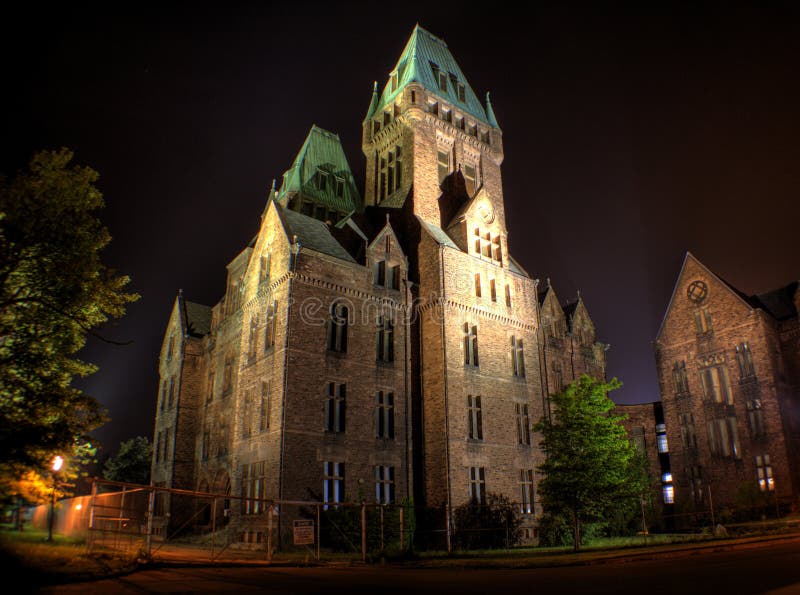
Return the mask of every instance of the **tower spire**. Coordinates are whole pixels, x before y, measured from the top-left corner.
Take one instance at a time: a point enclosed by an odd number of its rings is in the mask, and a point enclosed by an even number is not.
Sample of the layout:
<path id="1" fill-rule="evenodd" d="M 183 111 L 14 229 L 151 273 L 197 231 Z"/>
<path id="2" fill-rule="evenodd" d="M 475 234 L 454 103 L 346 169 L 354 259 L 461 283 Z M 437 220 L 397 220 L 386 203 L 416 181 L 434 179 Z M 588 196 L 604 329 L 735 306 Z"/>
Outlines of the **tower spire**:
<path id="1" fill-rule="evenodd" d="M 369 119 L 374 114 L 379 103 L 380 99 L 378 92 L 378 82 L 374 80 L 373 93 L 370 105 L 365 119 Z"/>
<path id="2" fill-rule="evenodd" d="M 489 124 L 495 128 L 500 128 L 493 110 L 490 98 L 490 92 L 487 91 L 486 96 L 486 112 Z"/>

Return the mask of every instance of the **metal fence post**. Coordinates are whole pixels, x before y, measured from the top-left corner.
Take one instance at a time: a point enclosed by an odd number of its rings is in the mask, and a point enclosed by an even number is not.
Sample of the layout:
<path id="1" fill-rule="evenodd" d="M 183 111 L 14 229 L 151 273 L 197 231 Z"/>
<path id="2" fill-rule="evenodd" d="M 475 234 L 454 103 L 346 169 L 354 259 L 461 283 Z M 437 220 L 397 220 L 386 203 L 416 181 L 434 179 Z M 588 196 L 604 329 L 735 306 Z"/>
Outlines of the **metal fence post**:
<path id="1" fill-rule="evenodd" d="M 362 557 L 362 562 L 366 562 L 367 545 L 366 522 L 366 507 L 365 502 L 362 501 L 361 508 L 361 517 Z"/>
<path id="2" fill-rule="evenodd" d="M 270 563 L 272 560 L 272 539 L 273 517 L 273 504 L 270 504 L 268 510 L 268 521 L 267 544 L 267 559 Z"/>
<path id="3" fill-rule="evenodd" d="M 710 485 L 707 486 L 709 498 L 710 512 L 711 518 L 712 534 L 713 536 L 715 525 L 716 525 L 715 520 L 711 487 Z"/>
<path id="4" fill-rule="evenodd" d="M 215 547 L 215 542 L 216 520 L 216 504 L 217 500 L 215 496 L 213 499 L 212 512 L 212 528 L 211 526 L 212 534 L 212 544 L 211 557 L 213 562 Z"/>
<path id="5" fill-rule="evenodd" d="M 446 503 L 445 508 L 446 516 L 445 514 L 446 526 L 446 544 L 447 552 L 452 553 L 451 538 L 450 510 L 450 508 Z"/>
<path id="6" fill-rule="evenodd" d="M 94 543 L 94 527 L 95 501 L 97 490 L 97 479 L 95 476 L 92 480 L 91 492 L 89 508 L 88 539 L 88 549 L 91 553 Z"/>
<path id="7" fill-rule="evenodd" d="M 320 506 L 318 503 L 316 506 L 316 518 L 317 522 L 316 533 L 316 556 L 318 562 L 320 559 L 320 551 L 321 529 L 321 521 Z"/>
<path id="8" fill-rule="evenodd" d="M 404 549 L 404 508 L 402 505 L 399 510 L 400 536 L 400 550 L 403 551 Z"/>
<path id="9" fill-rule="evenodd" d="M 148 498 L 147 526 L 146 533 L 146 551 L 149 558 L 151 554 L 152 542 L 153 520 L 155 504 L 156 490 L 151 487 Z"/>
<path id="10" fill-rule="evenodd" d="M 382 504 L 380 507 L 380 530 L 381 548 L 381 552 L 383 552 L 385 548 L 384 543 L 384 508 L 385 508 Z"/>

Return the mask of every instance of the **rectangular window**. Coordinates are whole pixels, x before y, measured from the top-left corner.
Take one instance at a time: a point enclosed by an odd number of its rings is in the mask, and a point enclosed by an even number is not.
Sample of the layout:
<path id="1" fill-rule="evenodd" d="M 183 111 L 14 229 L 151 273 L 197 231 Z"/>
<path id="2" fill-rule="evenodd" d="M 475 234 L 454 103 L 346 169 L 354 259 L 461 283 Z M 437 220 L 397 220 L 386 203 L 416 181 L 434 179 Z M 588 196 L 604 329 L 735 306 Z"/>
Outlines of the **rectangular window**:
<path id="1" fill-rule="evenodd" d="M 694 316 L 697 334 L 702 334 L 713 330 L 711 314 L 706 308 L 695 309 Z"/>
<path id="2" fill-rule="evenodd" d="M 243 439 L 247 438 L 251 435 L 252 405 L 252 396 L 250 390 L 246 390 L 244 393 L 244 402 L 243 413 L 244 413 L 240 429 L 241 431 L 241 435 Z"/>
<path id="3" fill-rule="evenodd" d="M 258 326 L 258 315 L 252 315 L 250 323 L 250 327 L 248 339 L 248 359 L 251 360 L 255 359 L 257 352 Z"/>
<path id="4" fill-rule="evenodd" d="M 481 397 L 469 395 L 467 398 L 467 409 L 468 413 L 467 420 L 467 428 L 468 438 L 474 440 L 483 440 L 482 423 Z"/>
<path id="5" fill-rule="evenodd" d="M 512 299 L 510 285 L 506 283 L 505 288 L 505 295 L 506 307 L 511 308 L 512 306 Z"/>
<path id="6" fill-rule="evenodd" d="M 697 439 L 695 431 L 693 414 L 679 414 L 679 421 L 682 444 L 685 449 L 697 449 Z"/>
<path id="7" fill-rule="evenodd" d="M 663 484 L 662 489 L 664 504 L 674 504 L 674 488 L 672 484 Z"/>
<path id="8" fill-rule="evenodd" d="M 747 342 L 744 342 L 735 346 L 735 351 L 741 379 L 751 378 L 755 376 L 755 372 L 752 355 L 749 346 Z"/>
<path id="9" fill-rule="evenodd" d="M 464 175 L 466 190 L 469 196 L 471 196 L 475 193 L 477 185 L 476 170 L 474 166 L 469 164 L 465 164 L 464 169 Z"/>
<path id="10" fill-rule="evenodd" d="M 203 434 L 202 444 L 201 451 L 201 456 L 203 461 L 207 461 L 210 456 L 210 432 L 207 428 Z"/>
<path id="11" fill-rule="evenodd" d="M 324 462 L 323 496 L 323 500 L 325 504 L 324 509 L 327 510 L 330 504 L 338 504 L 344 502 L 345 496 L 345 463 L 341 462 Z"/>
<path id="12" fill-rule="evenodd" d="M 512 361 L 513 375 L 524 379 L 525 375 L 524 350 L 522 338 L 518 339 L 513 335 L 511 338 L 511 347 Z"/>
<path id="13" fill-rule="evenodd" d="M 376 395 L 376 410 L 375 417 L 376 437 L 386 439 L 394 439 L 394 411 L 393 392 L 378 391 Z"/>
<path id="14" fill-rule="evenodd" d="M 449 152 L 439 150 L 437 153 L 438 171 L 439 184 L 441 184 L 444 180 L 450 173 L 450 156 Z"/>
<path id="15" fill-rule="evenodd" d="M 318 169 L 317 178 L 317 186 L 320 191 L 326 191 L 328 187 L 328 180 L 329 174 L 323 170 Z"/>
<path id="16" fill-rule="evenodd" d="M 496 303 L 497 300 L 496 283 L 494 279 L 490 279 L 490 295 L 491 301 Z"/>
<path id="17" fill-rule="evenodd" d="M 346 352 L 347 343 L 348 309 L 344 304 L 334 302 L 331 307 L 330 316 L 328 323 L 328 350 L 342 353 Z"/>
<path id="18" fill-rule="evenodd" d="M 669 452 L 668 443 L 666 433 L 666 429 L 664 424 L 656 424 L 656 436 L 657 448 L 659 453 L 665 453 Z"/>
<path id="19" fill-rule="evenodd" d="M 515 407 L 517 426 L 517 432 L 518 444 L 526 445 L 530 445 L 530 424 L 528 406 L 527 404 L 522 404 L 516 403 Z"/>
<path id="20" fill-rule="evenodd" d="M 256 463 L 246 464 L 241 466 L 242 481 L 241 479 L 242 513 L 246 515 L 259 514 L 263 512 L 266 508 L 265 502 L 266 492 L 266 462 L 262 461 Z"/>
<path id="21" fill-rule="evenodd" d="M 684 395 L 689 393 L 688 379 L 685 361 L 681 360 L 680 362 L 675 362 L 673 369 L 673 380 L 674 382 L 676 395 Z"/>
<path id="22" fill-rule="evenodd" d="M 376 360 L 384 362 L 392 362 L 394 359 L 394 344 L 393 321 L 389 316 L 379 316 L 377 322 L 376 345 Z"/>
<path id="23" fill-rule="evenodd" d="M 270 278 L 271 270 L 271 254 L 267 254 L 261 257 L 260 261 L 259 282 L 268 282 Z"/>
<path id="24" fill-rule="evenodd" d="M 341 178 L 337 177 L 336 180 L 336 195 L 339 199 L 344 197 L 344 180 Z"/>
<path id="25" fill-rule="evenodd" d="M 376 285 L 383 287 L 386 283 L 386 262 L 382 260 L 377 262 L 376 269 Z"/>
<path id="26" fill-rule="evenodd" d="M 464 350 L 465 364 L 468 365 L 477 367 L 479 365 L 477 335 L 477 326 L 464 322 Z"/>
<path id="27" fill-rule="evenodd" d="M 332 382 L 327 385 L 326 414 L 326 431 L 330 432 L 339 433 L 345 431 L 346 397 L 346 384 L 336 384 Z"/>
<path id="28" fill-rule="evenodd" d="M 474 275 L 475 287 L 475 296 L 478 298 L 482 297 L 482 286 L 481 281 L 480 274 L 476 274 Z"/>
<path id="29" fill-rule="evenodd" d="M 274 347 L 277 322 L 277 317 L 278 305 L 277 301 L 273 301 L 271 305 L 267 308 L 267 312 L 265 330 L 265 351 L 273 347 Z"/>
<path id="30" fill-rule="evenodd" d="M 721 403 L 733 404 L 733 394 L 731 389 L 726 364 L 722 364 L 707 367 L 700 370 L 701 383 L 703 388 L 704 399 Z"/>
<path id="31" fill-rule="evenodd" d="M 448 77 L 446 72 L 439 71 L 438 76 L 438 80 L 439 90 L 447 92 L 448 90 L 447 81 Z"/>
<path id="32" fill-rule="evenodd" d="M 746 406 L 748 413 L 748 424 L 751 435 L 755 438 L 759 438 L 766 435 L 765 427 L 762 404 L 759 398 L 746 401 Z"/>
<path id="33" fill-rule="evenodd" d="M 520 470 L 520 514 L 533 514 L 534 510 L 533 489 L 533 470 Z"/>
<path id="34" fill-rule="evenodd" d="M 270 386 L 268 382 L 261 382 L 261 396 L 260 419 L 260 431 L 263 432 L 268 430 L 270 425 L 271 403 Z"/>
<path id="35" fill-rule="evenodd" d="M 468 495 L 471 502 L 482 505 L 486 505 L 486 496 L 485 471 L 483 467 L 469 467 L 469 493 Z"/>
<path id="36" fill-rule="evenodd" d="M 739 438 L 736 418 L 733 415 L 726 418 L 723 417 L 710 420 L 707 424 L 709 447 L 710 453 L 717 456 L 728 457 L 741 458 L 741 447 Z"/>
<path id="37" fill-rule="evenodd" d="M 394 504 L 395 498 L 394 467 L 390 466 L 375 466 L 375 488 L 376 502 L 380 504 Z"/>
<path id="38" fill-rule="evenodd" d="M 458 82 L 457 85 L 457 94 L 458 100 L 462 103 L 466 101 L 465 94 L 465 85 L 462 83 Z"/>
<path id="39" fill-rule="evenodd" d="M 233 372 L 233 360 L 232 356 L 228 356 L 225 360 L 224 366 L 223 381 L 223 397 L 228 395 L 231 393 L 233 380 L 232 378 Z"/>
<path id="40" fill-rule="evenodd" d="M 754 456 L 755 458 L 758 485 L 761 492 L 774 491 L 775 487 L 773 474 L 773 470 L 771 465 L 770 458 L 768 454 Z"/>

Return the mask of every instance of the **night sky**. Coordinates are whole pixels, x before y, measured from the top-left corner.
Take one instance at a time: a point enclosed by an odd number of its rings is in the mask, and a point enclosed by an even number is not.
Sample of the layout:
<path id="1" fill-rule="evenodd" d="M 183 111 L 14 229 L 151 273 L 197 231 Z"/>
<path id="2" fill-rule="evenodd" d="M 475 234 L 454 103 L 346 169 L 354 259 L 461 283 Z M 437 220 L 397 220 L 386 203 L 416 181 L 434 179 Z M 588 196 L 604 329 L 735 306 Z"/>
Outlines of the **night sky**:
<path id="1" fill-rule="evenodd" d="M 445 40 L 478 96 L 489 90 L 505 142 L 504 184 L 511 253 L 535 278 L 550 279 L 563 302 L 581 292 L 598 330 L 598 340 L 611 344 L 607 371 L 626 385 L 611 397 L 625 403 L 658 400 L 652 345 L 686 249 L 745 293 L 763 292 L 800 278 L 797 235 L 800 216 L 800 12 L 788 3 L 532 2 L 525 17 L 499 3 L 427 3 L 416 9 L 406 2 L 364 4 L 170 3 L 135 3 L 71 6 L 66 3 L 3 10 L 0 49 L 2 67 L 0 171 L 10 175 L 26 164 L 35 149 L 70 147 L 77 161 L 97 169 L 107 206 L 101 216 L 114 238 L 103 260 L 132 278 L 132 288 L 143 296 L 124 319 L 101 331 L 111 339 L 133 342 L 124 348 L 92 341 L 80 355 L 102 369 L 81 385 L 106 406 L 112 421 L 95 433 L 108 451 L 115 452 L 119 440 L 142 434 L 151 437 L 157 392 L 157 356 L 171 306 L 179 287 L 191 301 L 214 305 L 224 293 L 225 266 L 255 234 L 271 181 L 287 169 L 313 123 L 339 134 L 357 180 L 363 187 L 364 165 L 359 133 L 376 78 L 382 87 L 417 22 Z"/>

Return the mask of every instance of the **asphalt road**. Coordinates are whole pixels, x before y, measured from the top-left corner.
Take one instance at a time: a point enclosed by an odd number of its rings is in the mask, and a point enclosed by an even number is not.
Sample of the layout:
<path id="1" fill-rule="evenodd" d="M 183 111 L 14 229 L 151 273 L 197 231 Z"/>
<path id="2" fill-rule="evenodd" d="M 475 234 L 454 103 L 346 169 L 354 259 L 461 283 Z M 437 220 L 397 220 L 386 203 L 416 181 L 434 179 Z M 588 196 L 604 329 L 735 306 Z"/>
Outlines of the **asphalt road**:
<path id="1" fill-rule="evenodd" d="M 72 594 L 105 593 L 253 593 L 260 592 L 280 594 L 316 593 L 356 593 L 417 595 L 423 593 L 455 593 L 461 594 L 485 593 L 568 594 L 572 593 L 657 594 L 684 595 L 696 593 L 707 595 L 742 595 L 760 593 L 800 594 L 800 541 L 767 545 L 748 546 L 729 551 L 685 553 L 653 560 L 621 561 L 584 566 L 531 569 L 452 569 L 406 568 L 391 566 L 295 568 L 281 567 L 173 567 L 140 571 L 114 579 L 46 588 L 43 593 Z"/>

